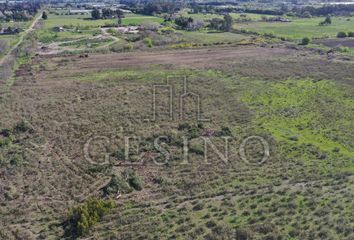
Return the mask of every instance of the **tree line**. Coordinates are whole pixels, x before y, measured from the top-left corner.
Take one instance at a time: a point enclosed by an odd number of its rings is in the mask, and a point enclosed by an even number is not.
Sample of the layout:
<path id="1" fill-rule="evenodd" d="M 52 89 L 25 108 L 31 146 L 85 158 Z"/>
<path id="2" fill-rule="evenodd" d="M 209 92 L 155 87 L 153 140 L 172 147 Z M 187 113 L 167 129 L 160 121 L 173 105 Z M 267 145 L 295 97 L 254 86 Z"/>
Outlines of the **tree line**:
<path id="1" fill-rule="evenodd" d="M 40 8 L 40 3 L 38 2 L 22 2 L 20 3 L 12 4 L 4 3 L 0 3 L 0 20 L 9 21 L 27 21 L 33 18 Z"/>
<path id="2" fill-rule="evenodd" d="M 122 22 L 122 18 L 124 18 L 124 14 L 122 10 L 119 9 L 113 10 L 110 8 L 104 8 L 100 11 L 99 9 L 95 8 L 94 8 L 91 13 L 92 20 L 93 18 L 94 20 L 101 19 L 106 19 L 115 18 L 115 16 L 118 20 L 118 24 L 121 24 Z"/>
<path id="3" fill-rule="evenodd" d="M 272 15 L 282 15 L 287 14 L 301 17 L 316 16 L 339 15 L 347 15 L 354 12 L 354 5 L 339 4 L 337 5 L 325 5 L 320 7 L 316 6 L 297 6 L 290 8 L 287 4 L 275 9 L 267 9 L 243 7 L 238 6 L 238 4 L 230 4 L 230 7 L 222 8 L 218 7 L 221 2 L 204 3 L 197 2 L 185 3 L 187 2 L 168 0 L 147 0 L 137 1 L 123 0 L 121 2 L 127 5 L 132 12 L 148 15 L 153 15 L 165 13 L 172 14 L 186 7 L 190 8 L 192 13 L 210 13 L 223 14 L 239 12 Z M 225 5 L 225 2 L 221 3 Z"/>

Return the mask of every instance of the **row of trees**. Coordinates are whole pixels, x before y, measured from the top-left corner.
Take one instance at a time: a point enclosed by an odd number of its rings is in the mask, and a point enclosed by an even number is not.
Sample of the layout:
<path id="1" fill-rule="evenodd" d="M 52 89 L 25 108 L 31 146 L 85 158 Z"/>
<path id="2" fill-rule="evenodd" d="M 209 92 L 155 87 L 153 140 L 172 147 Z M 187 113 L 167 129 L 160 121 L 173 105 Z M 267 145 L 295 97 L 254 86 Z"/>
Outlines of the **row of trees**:
<path id="1" fill-rule="evenodd" d="M 195 20 L 191 17 L 187 17 L 181 16 L 174 19 L 175 24 L 182 29 L 187 30 L 193 31 L 194 30 L 198 30 L 204 27 L 205 27 L 205 25 L 204 21 L 200 20 Z M 228 14 L 226 14 L 223 19 L 219 18 L 214 18 L 209 21 L 209 23 L 208 27 L 215 30 L 228 32 L 231 31 L 232 27 L 233 21 L 232 17 Z"/>
<path id="2" fill-rule="evenodd" d="M 129 1 L 121 1 L 121 3 L 123 3 L 129 6 L 129 7 L 133 12 L 148 15 L 153 15 L 165 13 L 169 13 L 170 14 L 175 13 L 182 9 L 182 8 L 186 6 L 181 1 L 169 0 L 160 0 L 146 1 L 148 0 L 136 2 L 131 1 L 127 0 Z"/>
<path id="3" fill-rule="evenodd" d="M 38 11 L 40 7 L 40 6 L 39 2 L 25 2 L 21 3 L 11 4 L 4 3 L 0 3 L 0 20 L 9 21 L 27 21 L 31 19 Z"/>
<path id="4" fill-rule="evenodd" d="M 20 32 L 21 30 L 21 28 L 17 27 L 13 27 L 9 26 L 6 28 L 2 29 L 1 24 L 0 27 L 0 31 L 5 34 L 16 34 Z"/>
<path id="5" fill-rule="evenodd" d="M 119 9 L 113 10 L 109 8 L 105 8 L 100 11 L 100 10 L 96 8 L 94 9 L 93 9 L 91 13 L 92 19 L 96 20 L 99 19 L 106 19 L 113 18 L 117 17 L 118 19 L 118 24 L 121 24 L 122 20 L 123 17 L 124 19 L 124 15 L 123 11 Z"/>
<path id="6" fill-rule="evenodd" d="M 344 5 L 339 4 L 337 5 L 327 5 L 320 7 L 314 7 L 310 6 L 304 7 L 298 8 L 300 7 L 295 7 L 290 11 L 292 12 L 299 16 L 304 16 L 302 15 L 311 16 L 316 16 L 337 15 L 348 15 L 354 12 L 354 5 L 348 4 L 342 4 Z"/>
<path id="7" fill-rule="evenodd" d="M 175 24 L 178 26 L 182 29 L 192 31 L 198 30 L 204 27 L 205 25 L 204 21 L 200 20 L 196 20 L 191 17 L 187 17 L 181 16 L 175 19 Z"/>
<path id="8" fill-rule="evenodd" d="M 206 4 L 198 3 L 193 2 L 187 6 L 191 9 L 193 13 L 197 13 L 201 12 L 206 13 L 215 13 L 224 14 L 234 12 L 238 12 L 253 13 L 271 15 L 282 15 L 286 14 L 295 15 L 301 17 L 323 16 L 330 15 L 346 15 L 351 14 L 354 10 L 354 5 L 339 4 L 337 5 L 325 5 L 321 7 L 305 6 L 307 7 L 296 7 L 290 8 L 286 5 L 278 9 L 259 9 L 247 8 L 232 6 L 225 8 L 218 8 L 214 6 L 213 7 L 210 3 Z M 168 0 L 163 1 L 159 0 L 155 0 L 139 4 L 131 4 L 133 8 L 137 12 L 144 14 L 151 15 L 165 13 L 172 13 L 176 12 L 185 6 L 179 2 Z"/>
<path id="9" fill-rule="evenodd" d="M 232 17 L 229 14 L 225 14 L 223 19 L 218 18 L 214 18 L 210 20 L 210 22 L 209 27 L 216 30 L 230 32 L 232 28 L 233 21 Z"/>

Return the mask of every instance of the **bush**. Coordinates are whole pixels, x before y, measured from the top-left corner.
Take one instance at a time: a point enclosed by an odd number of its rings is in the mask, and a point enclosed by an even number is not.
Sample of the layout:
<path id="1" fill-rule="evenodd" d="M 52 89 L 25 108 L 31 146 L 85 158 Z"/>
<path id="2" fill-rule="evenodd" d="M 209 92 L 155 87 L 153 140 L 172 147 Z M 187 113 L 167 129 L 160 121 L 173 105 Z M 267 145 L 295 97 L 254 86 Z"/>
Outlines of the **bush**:
<path id="1" fill-rule="evenodd" d="M 128 193 L 132 191 L 132 189 L 129 185 L 124 179 L 121 175 L 113 175 L 111 180 L 103 189 L 104 194 L 107 195 L 122 193 Z"/>
<path id="2" fill-rule="evenodd" d="M 146 38 L 143 40 L 146 45 L 150 48 L 153 47 L 153 43 L 151 38 Z"/>
<path id="3" fill-rule="evenodd" d="M 310 38 L 306 37 L 305 36 L 302 40 L 301 45 L 308 45 L 310 42 Z"/>
<path id="4" fill-rule="evenodd" d="M 343 32 L 339 32 L 337 35 L 337 38 L 346 38 L 347 37 L 347 33 Z"/>
<path id="5" fill-rule="evenodd" d="M 69 216 L 66 225 L 67 229 L 66 234 L 76 237 L 81 236 L 88 234 L 90 228 L 96 224 L 106 214 L 116 206 L 112 200 L 90 199 L 81 206 L 76 207 L 69 209 Z"/>
<path id="6" fill-rule="evenodd" d="M 129 43 L 123 47 L 124 50 L 129 51 L 133 50 L 134 46 L 133 48 L 133 44 Z"/>
<path id="7" fill-rule="evenodd" d="M 20 153 L 16 153 L 11 157 L 10 162 L 10 164 L 13 166 L 17 166 L 17 167 L 22 165 L 24 160 L 23 155 L 23 154 L 19 152 Z"/>
<path id="8" fill-rule="evenodd" d="M 14 132 L 18 133 L 25 132 L 29 129 L 27 124 L 26 122 L 22 120 L 23 121 L 18 122 L 14 127 Z"/>
<path id="9" fill-rule="evenodd" d="M 126 178 L 129 185 L 133 188 L 138 191 L 142 190 L 143 186 L 142 180 L 140 178 L 134 171 L 130 170 L 126 171 L 125 172 Z"/>
<path id="10" fill-rule="evenodd" d="M 341 46 L 337 48 L 338 51 L 344 53 L 346 53 L 350 51 L 350 48 L 349 47 L 345 47 Z"/>
<path id="11" fill-rule="evenodd" d="M 123 50 L 123 45 L 120 43 L 114 43 L 116 44 L 112 44 L 109 48 L 110 51 L 115 52 L 122 52 Z"/>
<path id="12" fill-rule="evenodd" d="M 348 35 L 348 37 L 354 37 L 354 32 L 349 32 Z"/>

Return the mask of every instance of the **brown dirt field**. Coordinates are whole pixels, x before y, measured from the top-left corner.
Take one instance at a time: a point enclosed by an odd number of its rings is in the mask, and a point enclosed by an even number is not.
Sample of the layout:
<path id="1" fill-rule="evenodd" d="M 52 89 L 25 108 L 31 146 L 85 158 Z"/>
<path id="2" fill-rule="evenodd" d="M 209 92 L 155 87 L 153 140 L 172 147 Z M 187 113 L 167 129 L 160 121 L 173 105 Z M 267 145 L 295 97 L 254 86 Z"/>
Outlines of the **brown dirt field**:
<path id="1" fill-rule="evenodd" d="M 77 59 L 71 67 L 74 69 L 84 70 L 98 68 L 102 69 L 144 66 L 152 64 L 171 64 L 179 66 L 190 66 L 211 65 L 215 62 L 220 60 L 225 61 L 236 59 L 249 58 L 263 58 L 271 55 L 275 57 L 277 56 L 292 55 L 296 56 L 296 51 L 294 50 L 283 48 L 268 48 L 254 47 L 233 48 L 198 49 L 186 50 L 172 50 L 153 52 L 140 52 L 111 54 L 98 54 L 92 55 L 88 58 Z"/>
<path id="2" fill-rule="evenodd" d="M 349 47 L 353 48 L 354 46 L 354 38 L 341 39 L 335 38 L 337 39 L 325 39 L 315 40 L 314 43 L 318 44 L 322 44 L 328 47 L 334 48 L 335 47 L 343 46 L 345 47 Z"/>
<path id="3" fill-rule="evenodd" d="M 328 79 L 344 82 L 348 84 L 354 84 L 352 77 L 354 74 L 354 70 L 352 66 L 353 60 L 348 59 L 344 61 L 340 59 L 329 60 L 326 55 L 322 55 L 306 49 L 298 50 L 282 46 L 268 47 L 245 46 L 241 47 L 215 48 L 207 49 L 169 50 L 150 52 L 142 52 L 106 54 L 97 54 L 91 55 L 87 58 L 80 58 L 77 56 L 42 56 L 38 59 L 44 59 L 48 58 L 60 67 L 61 71 L 49 73 L 51 77 L 58 79 L 99 72 L 107 70 L 122 69 L 148 69 L 152 66 L 159 65 L 169 68 L 189 68 L 205 70 L 212 69 L 216 69 L 238 75 L 273 80 L 282 80 L 289 77 L 296 78 L 311 77 L 317 79 Z"/>

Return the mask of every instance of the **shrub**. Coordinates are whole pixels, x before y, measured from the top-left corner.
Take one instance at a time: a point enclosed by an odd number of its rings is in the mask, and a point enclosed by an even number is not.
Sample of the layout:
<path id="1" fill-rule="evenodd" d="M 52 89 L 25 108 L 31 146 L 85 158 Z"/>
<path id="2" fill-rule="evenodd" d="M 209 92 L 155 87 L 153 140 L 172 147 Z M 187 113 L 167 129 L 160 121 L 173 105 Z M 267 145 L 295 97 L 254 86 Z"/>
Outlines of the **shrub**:
<path id="1" fill-rule="evenodd" d="M 179 123 L 178 130 L 181 131 L 191 128 L 189 127 L 191 126 L 187 123 L 181 123 L 180 125 Z"/>
<path id="2" fill-rule="evenodd" d="M 125 160 L 125 150 L 123 149 L 118 149 L 118 150 L 112 153 L 111 156 L 115 159 L 119 161 L 121 161 Z"/>
<path id="3" fill-rule="evenodd" d="M 349 32 L 348 35 L 348 37 L 354 37 L 354 32 Z"/>
<path id="4" fill-rule="evenodd" d="M 72 208 L 69 210 L 69 214 L 68 219 L 66 223 L 67 231 L 66 233 L 74 237 L 83 236 L 87 234 L 92 226 L 93 226 L 106 214 L 115 206 L 114 202 L 111 200 L 106 200 L 96 199 L 92 198 L 94 199 L 90 199 L 82 205 L 77 207 Z"/>
<path id="5" fill-rule="evenodd" d="M 310 38 L 306 37 L 305 36 L 302 40 L 301 45 L 308 45 L 310 42 Z"/>
<path id="6" fill-rule="evenodd" d="M 132 189 L 129 185 L 120 174 L 118 175 L 113 175 L 111 180 L 103 189 L 104 194 L 107 195 L 122 193 L 128 193 L 132 191 Z"/>
<path id="7" fill-rule="evenodd" d="M 346 53 L 350 51 L 350 48 L 349 47 L 345 47 L 341 46 L 337 48 L 338 51 L 344 53 Z"/>
<path id="8" fill-rule="evenodd" d="M 133 44 L 129 43 L 123 47 L 124 50 L 129 51 L 133 50 L 134 47 Z"/>
<path id="9" fill-rule="evenodd" d="M 23 155 L 22 153 L 16 153 L 11 157 L 10 162 L 10 164 L 14 166 L 20 166 L 22 165 L 24 160 Z"/>
<path id="10" fill-rule="evenodd" d="M 343 32 L 339 32 L 337 35 L 337 38 L 346 38 L 347 37 L 347 33 Z"/>
<path id="11" fill-rule="evenodd" d="M 251 239 L 251 235 L 249 230 L 247 229 L 237 229 L 235 233 L 235 236 L 236 240 L 246 240 Z"/>
<path id="12" fill-rule="evenodd" d="M 18 133 L 22 132 L 26 132 L 29 129 L 26 122 L 22 120 L 23 121 L 18 122 L 14 127 L 14 131 Z"/>
<path id="13" fill-rule="evenodd" d="M 127 181 L 131 187 L 138 191 L 142 190 L 143 186 L 142 180 L 140 178 L 134 171 L 130 170 L 126 171 L 125 173 Z"/>
<path id="14" fill-rule="evenodd" d="M 112 44 L 109 48 L 110 51 L 115 52 L 122 52 L 123 50 L 123 46 L 120 44 Z"/>
<path id="15" fill-rule="evenodd" d="M 143 40 L 146 45 L 150 48 L 153 47 L 153 43 L 151 38 L 146 38 Z"/>
<path id="16" fill-rule="evenodd" d="M 222 127 L 220 133 L 221 136 L 232 136 L 231 130 L 227 127 Z"/>
<path id="17" fill-rule="evenodd" d="M 161 185 L 166 185 L 168 182 L 164 177 L 160 176 L 156 176 L 154 179 L 154 183 Z"/>

